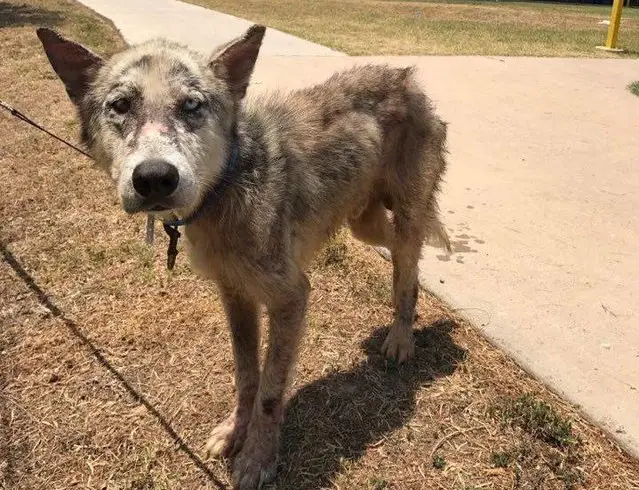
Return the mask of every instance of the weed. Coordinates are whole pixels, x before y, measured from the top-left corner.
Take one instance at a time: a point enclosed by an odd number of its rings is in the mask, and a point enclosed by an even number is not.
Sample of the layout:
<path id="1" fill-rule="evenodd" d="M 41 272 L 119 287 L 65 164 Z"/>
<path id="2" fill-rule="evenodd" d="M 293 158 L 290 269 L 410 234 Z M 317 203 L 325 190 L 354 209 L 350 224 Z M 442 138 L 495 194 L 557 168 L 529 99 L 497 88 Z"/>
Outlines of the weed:
<path id="1" fill-rule="evenodd" d="M 445 458 L 439 455 L 435 455 L 433 458 L 433 467 L 434 467 L 441 470 L 445 468 L 446 464 L 446 462 Z"/>
<path id="2" fill-rule="evenodd" d="M 508 452 L 493 452 L 491 455 L 491 463 L 494 467 L 501 468 L 506 468 L 511 463 L 512 459 L 512 455 Z"/>
<path id="3" fill-rule="evenodd" d="M 501 414 L 503 420 L 513 426 L 519 427 L 532 436 L 556 447 L 564 448 L 577 442 L 572 432 L 572 424 L 570 420 L 564 418 L 553 409 L 548 403 L 537 399 L 531 394 L 525 394 L 513 400 L 506 401 L 502 409 L 496 408 Z"/>

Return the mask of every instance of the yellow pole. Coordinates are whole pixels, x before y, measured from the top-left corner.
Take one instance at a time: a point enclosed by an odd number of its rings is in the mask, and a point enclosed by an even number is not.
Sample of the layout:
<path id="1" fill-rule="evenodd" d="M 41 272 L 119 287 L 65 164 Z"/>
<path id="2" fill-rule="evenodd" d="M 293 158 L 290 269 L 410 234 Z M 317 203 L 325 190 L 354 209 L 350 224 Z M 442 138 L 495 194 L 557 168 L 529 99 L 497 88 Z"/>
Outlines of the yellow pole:
<path id="1" fill-rule="evenodd" d="M 607 39 L 605 47 L 609 49 L 616 49 L 617 40 L 622 13 L 624 0 L 614 0 L 611 14 L 609 27 Z"/>

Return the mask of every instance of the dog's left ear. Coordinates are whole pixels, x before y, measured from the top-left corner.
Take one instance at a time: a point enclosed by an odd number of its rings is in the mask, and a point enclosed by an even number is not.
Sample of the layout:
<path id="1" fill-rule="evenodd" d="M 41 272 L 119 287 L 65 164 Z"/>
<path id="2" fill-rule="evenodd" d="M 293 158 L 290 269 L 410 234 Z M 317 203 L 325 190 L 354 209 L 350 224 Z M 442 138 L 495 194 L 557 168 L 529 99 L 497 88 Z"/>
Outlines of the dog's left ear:
<path id="1" fill-rule="evenodd" d="M 218 48 L 212 55 L 209 64 L 215 75 L 226 82 L 236 100 L 241 100 L 245 95 L 262 42 L 265 33 L 266 27 L 262 25 L 253 25 L 244 35 Z"/>
<path id="2" fill-rule="evenodd" d="M 48 28 L 39 28 L 36 33 L 43 46 L 47 56 L 53 68 L 63 82 L 70 98 L 75 104 L 79 104 L 89 87 L 91 81 L 97 71 L 104 63 L 100 57 L 81 45 L 63 37 L 53 30 Z"/>

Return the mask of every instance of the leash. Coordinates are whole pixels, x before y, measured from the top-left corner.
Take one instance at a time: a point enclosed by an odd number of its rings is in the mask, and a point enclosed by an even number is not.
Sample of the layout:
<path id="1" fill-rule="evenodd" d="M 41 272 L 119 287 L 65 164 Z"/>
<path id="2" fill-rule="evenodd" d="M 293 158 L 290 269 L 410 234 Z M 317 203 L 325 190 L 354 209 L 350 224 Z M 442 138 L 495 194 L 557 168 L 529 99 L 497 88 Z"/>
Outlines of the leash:
<path id="1" fill-rule="evenodd" d="M 14 108 L 0 99 L 0 106 L 7 111 L 12 115 L 17 118 L 29 124 L 50 136 L 55 139 L 87 157 L 93 159 L 91 155 L 64 139 L 56 135 L 45 128 L 18 110 Z"/>
<path id="2" fill-rule="evenodd" d="M 168 221 L 163 221 L 163 227 L 165 232 L 169 238 L 169 244 L 167 250 L 167 269 L 172 270 L 175 265 L 178 252 L 177 245 L 181 234 L 178 230 L 179 227 L 187 225 L 198 219 L 229 183 L 231 174 L 235 172 L 237 165 L 239 150 L 236 137 L 234 137 L 230 156 L 221 178 L 217 185 L 206 195 L 196 210 L 189 216 L 185 218 Z M 18 119 L 34 127 L 79 153 L 92 160 L 92 156 L 77 146 L 48 130 L 20 111 L 16 109 L 0 99 L 0 107 L 2 108 Z M 152 246 L 154 235 L 154 227 L 155 217 L 150 214 L 147 215 L 146 238 L 146 243 Z M 234 127 L 233 135 L 237 134 Z"/>

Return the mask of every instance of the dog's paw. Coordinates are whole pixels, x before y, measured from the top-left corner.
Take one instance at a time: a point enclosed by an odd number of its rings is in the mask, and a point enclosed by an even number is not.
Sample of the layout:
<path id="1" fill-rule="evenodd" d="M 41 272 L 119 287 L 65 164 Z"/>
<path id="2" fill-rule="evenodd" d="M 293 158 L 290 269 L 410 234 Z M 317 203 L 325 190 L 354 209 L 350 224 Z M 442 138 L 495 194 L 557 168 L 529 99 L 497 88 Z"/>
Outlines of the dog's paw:
<path id="1" fill-rule="evenodd" d="M 238 453 L 241 449 L 246 437 L 248 422 L 248 417 L 239 416 L 236 409 L 232 414 L 228 416 L 225 420 L 215 427 L 210 436 L 205 447 L 206 459 L 221 457 L 229 458 Z"/>
<path id="2" fill-rule="evenodd" d="M 414 356 L 415 348 L 415 344 L 411 329 L 403 329 L 394 326 L 390 330 L 382 346 L 382 351 L 388 359 L 393 360 L 401 364 L 409 360 Z"/>
<path id="3" fill-rule="evenodd" d="M 265 435 L 254 437 L 249 436 L 244 447 L 235 459 L 233 467 L 233 479 L 236 490 L 260 490 L 262 486 L 271 482 L 275 479 L 277 472 L 277 464 L 278 438 L 274 433 L 267 436 Z"/>

